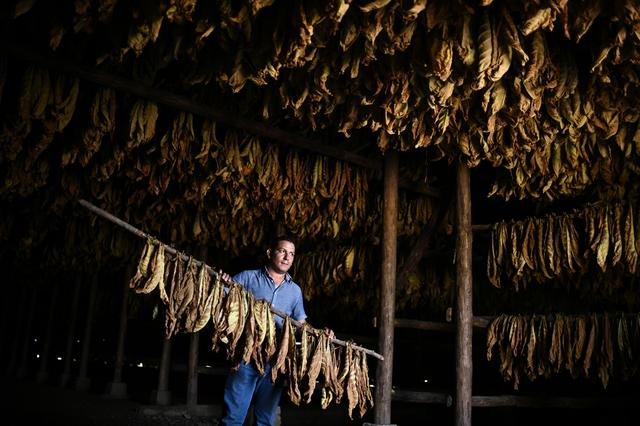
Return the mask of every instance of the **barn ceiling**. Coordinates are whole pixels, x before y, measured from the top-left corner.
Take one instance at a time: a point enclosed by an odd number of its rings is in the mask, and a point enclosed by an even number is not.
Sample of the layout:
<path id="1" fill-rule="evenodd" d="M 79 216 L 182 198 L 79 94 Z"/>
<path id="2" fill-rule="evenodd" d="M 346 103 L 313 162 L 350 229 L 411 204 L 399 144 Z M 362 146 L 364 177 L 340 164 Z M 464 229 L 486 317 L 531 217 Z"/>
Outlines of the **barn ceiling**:
<path id="1" fill-rule="evenodd" d="M 77 267 L 85 258 L 123 258 L 133 250 L 129 239 L 96 220 L 93 228 L 74 201 L 83 197 L 170 243 L 194 250 L 203 244 L 234 257 L 262 244 L 279 223 L 310 243 L 309 257 L 317 260 L 303 275 L 325 289 L 341 280 L 370 279 L 371 254 L 357 252 L 381 234 L 380 170 L 282 143 L 228 118 L 241 116 L 245 123 L 258 123 L 379 164 L 387 151 L 399 150 L 404 182 L 430 185 L 446 192 L 453 185 L 448 165 L 459 160 L 472 167 L 475 200 L 499 200 L 512 209 L 488 212 L 476 206 L 476 218 L 489 223 L 530 212 L 517 207 L 535 205 L 540 214 L 600 201 L 631 200 L 638 195 L 640 141 L 638 93 L 640 50 L 640 6 L 634 1 L 423 1 L 216 1 L 176 0 L 154 1 L 81 0 L 52 2 L 24 0 L 4 2 L 1 8 L 3 40 L 0 56 L 0 205 L 6 216 L 0 225 L 2 254 L 17 250 L 20 259 L 43 258 L 43 263 Z M 406 188 L 400 198 L 400 234 L 408 248 L 442 201 Z M 76 257 L 65 256 L 61 246 L 75 247 Z M 190 102 L 191 107 L 177 108 L 176 97 Z M 213 118 L 210 111 L 223 111 L 227 119 Z M 349 268 L 342 258 L 361 259 Z M 138 86 L 154 96 L 140 96 Z M 325 241 L 341 244 L 340 252 Z M 419 289 L 422 276 L 410 288 Z"/>

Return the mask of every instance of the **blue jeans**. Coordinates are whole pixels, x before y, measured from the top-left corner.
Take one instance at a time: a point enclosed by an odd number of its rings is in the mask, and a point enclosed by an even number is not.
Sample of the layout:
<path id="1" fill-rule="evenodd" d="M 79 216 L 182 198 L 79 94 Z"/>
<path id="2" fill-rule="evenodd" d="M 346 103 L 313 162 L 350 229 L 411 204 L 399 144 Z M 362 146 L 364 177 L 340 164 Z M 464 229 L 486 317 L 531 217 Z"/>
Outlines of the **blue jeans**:
<path id="1" fill-rule="evenodd" d="M 274 422 L 283 387 L 277 380 L 275 385 L 271 381 L 271 364 L 265 364 L 265 373 L 261 376 L 252 364 L 241 363 L 237 371 L 230 371 L 226 380 L 224 394 L 225 413 L 221 423 L 226 426 L 242 426 L 252 399 L 254 397 L 255 419 L 258 426 L 271 426 Z"/>

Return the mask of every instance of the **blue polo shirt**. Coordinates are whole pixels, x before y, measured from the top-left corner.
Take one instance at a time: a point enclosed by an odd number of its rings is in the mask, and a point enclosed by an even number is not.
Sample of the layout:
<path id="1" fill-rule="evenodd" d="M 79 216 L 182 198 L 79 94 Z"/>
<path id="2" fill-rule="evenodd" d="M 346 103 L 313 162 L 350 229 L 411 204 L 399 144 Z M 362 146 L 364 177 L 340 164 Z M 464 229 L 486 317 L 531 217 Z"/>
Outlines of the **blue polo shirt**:
<path id="1" fill-rule="evenodd" d="M 292 280 L 291 276 L 287 273 L 284 280 L 278 288 L 268 273 L 266 267 L 263 268 L 254 270 L 247 270 L 234 275 L 233 280 L 243 285 L 248 291 L 252 292 L 256 300 L 263 299 L 270 303 L 271 306 L 285 313 L 296 320 L 305 320 L 307 316 L 304 309 L 302 292 L 300 287 Z M 278 316 L 274 315 L 278 328 L 281 328 L 284 320 Z"/>

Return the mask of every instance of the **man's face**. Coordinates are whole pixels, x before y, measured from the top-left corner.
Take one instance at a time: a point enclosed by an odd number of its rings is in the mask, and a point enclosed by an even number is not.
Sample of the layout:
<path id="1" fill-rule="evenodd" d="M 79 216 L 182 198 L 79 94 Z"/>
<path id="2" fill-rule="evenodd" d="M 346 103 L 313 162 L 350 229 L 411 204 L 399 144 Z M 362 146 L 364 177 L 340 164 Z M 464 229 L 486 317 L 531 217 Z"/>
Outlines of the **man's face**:
<path id="1" fill-rule="evenodd" d="M 295 245 L 288 241 L 280 241 L 276 248 L 267 250 L 267 255 L 270 261 L 270 265 L 273 270 L 278 273 L 283 274 L 287 272 L 293 264 L 295 253 Z"/>

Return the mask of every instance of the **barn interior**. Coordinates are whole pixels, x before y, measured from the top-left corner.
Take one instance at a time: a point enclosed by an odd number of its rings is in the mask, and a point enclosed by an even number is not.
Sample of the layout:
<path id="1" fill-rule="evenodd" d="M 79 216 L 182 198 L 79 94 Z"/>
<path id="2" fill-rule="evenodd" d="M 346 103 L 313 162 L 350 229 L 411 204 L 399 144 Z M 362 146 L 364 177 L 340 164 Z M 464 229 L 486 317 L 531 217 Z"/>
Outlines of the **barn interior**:
<path id="1" fill-rule="evenodd" d="M 104 391 L 105 385 L 127 384 L 129 397 L 150 403 L 148 393 L 168 385 L 157 382 L 165 349 L 163 303 L 157 291 L 144 295 L 129 287 L 147 239 L 85 207 L 94 206 L 177 251 L 231 274 L 263 264 L 269 240 L 288 233 L 297 239 L 293 276 L 302 288 L 310 323 L 385 356 L 367 358 L 375 406 L 352 419 L 343 401 L 334 424 L 525 424 L 580 422 L 588 425 L 637 424 L 640 345 L 640 205 L 640 96 L 640 6 L 635 0 L 540 0 L 525 2 L 510 0 L 329 0 L 325 1 L 69 0 L 62 1 L 12 0 L 0 4 L 0 252 L 4 289 L 0 342 L 4 376 Z M 180 333 L 173 338 L 171 378 L 172 404 L 218 404 L 228 360 L 212 348 L 210 323 L 197 333 Z M 296 408 L 283 396 L 283 406 L 300 410 L 319 408 L 319 395 Z M 200 368 L 200 386 L 193 386 L 193 353 Z M 307 424 L 323 424 L 323 412 L 314 412 Z"/>

